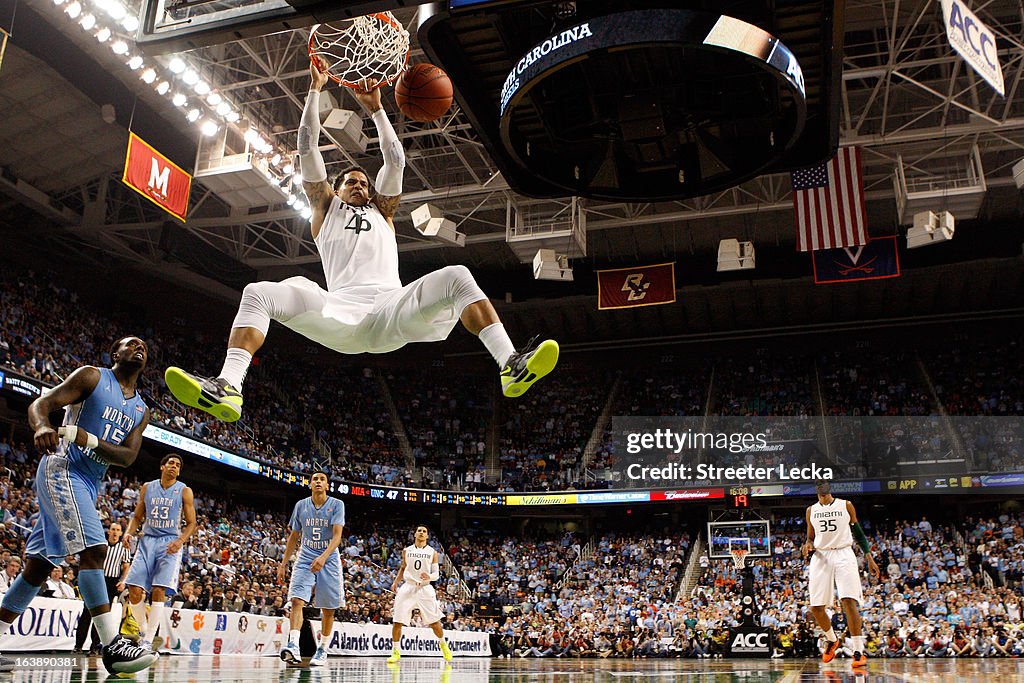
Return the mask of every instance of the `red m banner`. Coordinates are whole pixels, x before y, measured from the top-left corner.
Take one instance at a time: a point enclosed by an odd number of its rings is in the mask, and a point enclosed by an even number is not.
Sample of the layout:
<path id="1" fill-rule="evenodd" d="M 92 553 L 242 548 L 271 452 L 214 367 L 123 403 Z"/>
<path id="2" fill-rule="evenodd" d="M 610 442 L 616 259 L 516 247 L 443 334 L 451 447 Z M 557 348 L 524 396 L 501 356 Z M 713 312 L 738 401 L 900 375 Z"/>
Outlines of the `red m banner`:
<path id="1" fill-rule="evenodd" d="M 148 199 L 184 222 L 187 212 L 192 176 L 179 167 L 132 132 L 129 141 L 123 178 L 124 183 Z"/>
<path id="2" fill-rule="evenodd" d="M 598 271 L 598 304 L 599 310 L 666 304 L 675 302 L 675 287 L 674 262 L 655 265 L 605 270 Z"/>

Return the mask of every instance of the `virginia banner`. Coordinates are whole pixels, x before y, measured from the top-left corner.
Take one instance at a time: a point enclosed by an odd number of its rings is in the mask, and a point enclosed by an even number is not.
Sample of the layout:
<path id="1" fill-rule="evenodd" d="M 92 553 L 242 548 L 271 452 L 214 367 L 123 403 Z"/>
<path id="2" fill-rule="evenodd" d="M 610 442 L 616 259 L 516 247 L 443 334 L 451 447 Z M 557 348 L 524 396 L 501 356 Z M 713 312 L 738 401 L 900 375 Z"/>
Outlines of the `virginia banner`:
<path id="1" fill-rule="evenodd" d="M 674 303 L 676 299 L 675 292 L 675 284 L 674 263 L 604 270 L 598 271 L 598 309 L 604 310 Z"/>
<path id="2" fill-rule="evenodd" d="M 816 251 L 812 252 L 815 284 L 826 284 L 892 278 L 900 276 L 900 269 L 896 236 L 871 238 L 864 246 Z"/>
<path id="3" fill-rule="evenodd" d="M 130 133 L 125 165 L 122 181 L 137 192 L 181 220 L 185 221 L 191 184 L 192 176 L 172 162 L 135 134 Z"/>

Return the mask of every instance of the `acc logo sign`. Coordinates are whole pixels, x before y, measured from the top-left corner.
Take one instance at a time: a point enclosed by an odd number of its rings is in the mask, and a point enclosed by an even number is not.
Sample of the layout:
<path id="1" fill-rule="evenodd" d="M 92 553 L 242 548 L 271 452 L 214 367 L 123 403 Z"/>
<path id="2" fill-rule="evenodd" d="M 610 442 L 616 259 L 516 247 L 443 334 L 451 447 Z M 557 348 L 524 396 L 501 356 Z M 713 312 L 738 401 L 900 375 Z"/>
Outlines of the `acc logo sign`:
<path id="1" fill-rule="evenodd" d="M 181 614 L 179 610 L 176 609 L 172 611 L 170 618 L 173 627 L 177 629 L 180 625 L 181 619 Z"/>
<path id="2" fill-rule="evenodd" d="M 201 630 L 204 624 L 204 617 L 202 613 L 198 613 L 194 615 L 193 622 L 193 628 L 197 631 Z"/>
<path id="3" fill-rule="evenodd" d="M 644 278 L 644 273 L 632 273 L 627 275 L 621 289 L 624 292 L 628 292 L 627 301 L 639 301 L 644 299 L 651 284 L 650 282 L 643 282 Z"/>
<path id="4" fill-rule="evenodd" d="M 256 626 L 258 631 L 262 632 L 266 631 L 267 624 L 265 620 L 261 619 L 260 618 L 257 622 L 257 626 Z"/>
<path id="5" fill-rule="evenodd" d="M 240 633 L 245 633 L 248 627 L 248 619 L 244 616 L 240 616 L 238 622 L 238 629 Z"/>
<path id="6" fill-rule="evenodd" d="M 764 632 L 760 633 L 752 633 L 737 633 L 732 643 L 732 649 L 763 649 L 767 650 L 768 646 L 768 633 Z"/>
<path id="7" fill-rule="evenodd" d="M 964 4 L 961 0 L 941 0 L 947 37 L 953 49 L 963 57 L 968 64 L 1002 96 L 1005 92 L 1003 76 L 999 62 L 995 34 L 976 17 Z"/>

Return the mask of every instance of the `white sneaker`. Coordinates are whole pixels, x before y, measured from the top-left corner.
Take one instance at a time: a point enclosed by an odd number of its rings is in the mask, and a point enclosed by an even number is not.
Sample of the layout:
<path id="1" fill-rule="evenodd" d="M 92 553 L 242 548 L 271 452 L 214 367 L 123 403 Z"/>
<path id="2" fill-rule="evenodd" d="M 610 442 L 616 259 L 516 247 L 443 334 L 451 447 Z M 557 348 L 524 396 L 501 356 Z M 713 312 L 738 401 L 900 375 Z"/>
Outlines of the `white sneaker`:
<path id="1" fill-rule="evenodd" d="M 327 663 L 327 654 L 323 646 L 319 646 L 308 664 L 312 667 L 317 666 L 325 666 Z"/>
<path id="2" fill-rule="evenodd" d="M 280 658 L 287 663 L 296 664 L 301 662 L 301 657 L 298 645 L 292 642 L 288 642 L 284 648 L 283 647 L 280 653 Z"/>

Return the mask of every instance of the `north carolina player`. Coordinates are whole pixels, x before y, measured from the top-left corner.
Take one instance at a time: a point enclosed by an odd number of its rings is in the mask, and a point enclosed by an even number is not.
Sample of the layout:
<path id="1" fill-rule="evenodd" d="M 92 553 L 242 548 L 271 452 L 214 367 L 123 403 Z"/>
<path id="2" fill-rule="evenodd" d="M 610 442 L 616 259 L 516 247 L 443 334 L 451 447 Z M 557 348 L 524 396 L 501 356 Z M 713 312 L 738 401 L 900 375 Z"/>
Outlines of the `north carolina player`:
<path id="1" fill-rule="evenodd" d="M 291 603 L 291 628 L 287 644 L 280 652 L 281 659 L 289 663 L 298 663 L 301 659 L 298 644 L 304 609 L 315 589 L 315 606 L 321 608 L 322 618 L 321 634 L 316 634 L 317 649 L 309 664 L 313 666 L 323 666 L 327 663 L 326 646 L 333 628 L 334 611 L 344 604 L 344 589 L 340 555 L 338 548 L 341 543 L 345 521 L 345 507 L 342 501 L 327 495 L 328 477 L 325 471 L 318 471 L 312 475 L 310 482 L 312 495 L 299 501 L 294 508 L 290 522 L 291 530 L 278 571 L 278 582 L 284 582 L 288 564 L 297 547 L 300 552 L 293 568 L 287 596 Z"/>
<path id="2" fill-rule="evenodd" d="M 445 639 L 441 624 L 442 612 L 434 588 L 430 583 L 439 579 L 439 560 L 438 553 L 428 545 L 429 531 L 426 526 L 421 525 L 416 528 L 414 535 L 414 544 L 405 548 L 398 574 L 392 585 L 392 591 L 396 591 L 393 612 L 393 652 L 387 661 L 392 664 L 400 660 L 400 641 L 403 626 L 410 623 L 413 610 L 418 609 L 424 622 L 429 625 L 439 640 L 439 645 L 445 661 L 451 661 L 452 653 Z M 405 580 L 399 589 L 399 582 Z"/>
<path id="3" fill-rule="evenodd" d="M 133 518 L 129 521 L 123 541 L 127 548 L 133 532 L 142 529 L 135 556 L 125 581 L 129 588 L 129 608 L 138 625 L 142 639 L 140 645 L 150 650 L 160 624 L 166 600 L 177 592 L 183 546 L 197 529 L 193 490 L 178 479 L 182 463 L 181 457 L 174 453 L 163 456 L 160 465 L 161 477 L 143 485 Z M 144 601 L 147 593 L 151 594 L 151 604 L 147 622 L 147 611 Z M 182 517 L 186 525 L 182 529 Z"/>
<path id="4" fill-rule="evenodd" d="M 839 642 L 825 608 L 832 605 L 837 591 L 845 614 L 854 653 L 853 665 L 856 669 L 867 665 L 859 606 L 863 597 L 858 565 L 852 547 L 854 538 L 864 553 L 869 571 L 877 578 L 880 574 L 878 566 L 870 553 L 870 544 L 857 519 L 853 503 L 832 496 L 829 481 L 823 480 L 816 484 L 818 502 L 809 507 L 806 512 L 807 538 L 802 548 L 804 556 L 811 555 L 809 574 L 809 598 L 811 611 L 819 627 L 825 632 L 826 646 L 821 658 L 826 663 L 832 661 L 839 647 Z"/>
<path id="5" fill-rule="evenodd" d="M 135 461 L 150 414 L 137 389 L 137 381 L 146 364 L 149 352 L 145 343 L 137 337 L 126 337 L 113 344 L 110 351 L 114 364 L 112 369 L 83 366 L 28 406 L 28 421 L 34 432 L 34 447 L 43 454 L 38 465 L 34 484 L 39 506 L 39 517 L 26 542 L 24 571 L 13 581 L 0 606 L 0 636 L 7 632 L 37 594 L 53 568 L 70 555 L 80 555 L 79 590 L 103 645 L 103 664 L 110 673 L 132 673 L 148 668 L 159 656 L 135 645 L 119 633 L 117 616 L 111 611 L 102 569 L 108 547 L 96 507 L 97 488 L 110 465 L 128 467 Z M 63 426 L 55 430 L 49 420 L 50 413 L 64 408 Z M 0 664 L 9 669 L 9 659 Z"/>
<path id="6" fill-rule="evenodd" d="M 227 421 L 239 420 L 242 410 L 242 386 L 253 355 L 263 346 L 271 320 L 276 320 L 312 340 L 344 354 L 387 353 L 411 343 L 445 340 L 459 320 L 471 334 L 477 335 L 498 364 L 504 396 L 520 396 L 556 366 L 560 349 L 554 340 L 545 340 L 535 348 L 517 352 L 491 304 L 465 266 L 448 266 L 403 286 L 399 276 L 397 243 L 393 220 L 401 197 L 405 152 L 381 105 L 380 89 L 354 93 L 357 100 L 371 113 L 380 141 L 384 163 L 376 179 L 376 193 L 371 196 L 368 175 L 360 168 L 346 169 L 330 185 L 319 147 L 319 95 L 329 77 L 311 65 L 312 86 L 299 124 L 297 145 L 304 188 L 312 211 L 311 234 L 322 259 L 327 291 L 305 277 L 293 277 L 281 282 L 260 282 L 246 285 L 229 337 L 225 361 L 218 377 L 207 379 L 170 366 L 164 375 L 169 389 L 178 400 Z"/>

